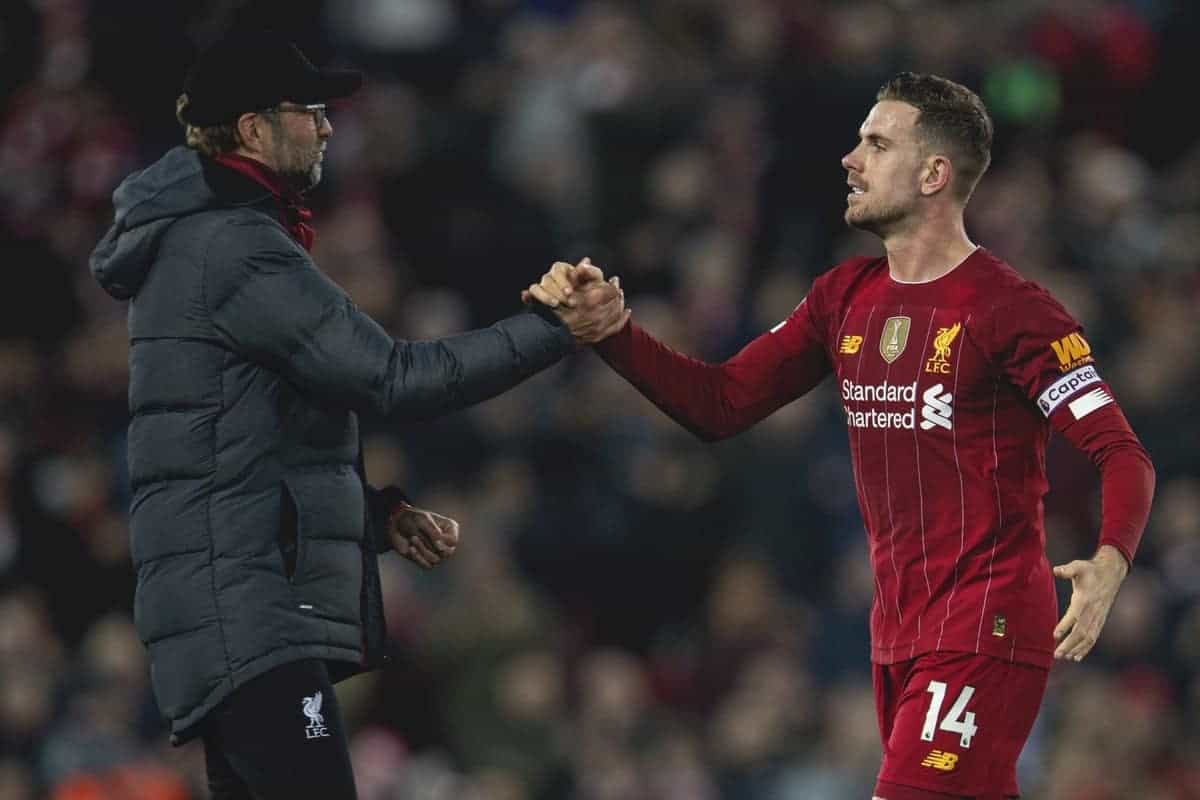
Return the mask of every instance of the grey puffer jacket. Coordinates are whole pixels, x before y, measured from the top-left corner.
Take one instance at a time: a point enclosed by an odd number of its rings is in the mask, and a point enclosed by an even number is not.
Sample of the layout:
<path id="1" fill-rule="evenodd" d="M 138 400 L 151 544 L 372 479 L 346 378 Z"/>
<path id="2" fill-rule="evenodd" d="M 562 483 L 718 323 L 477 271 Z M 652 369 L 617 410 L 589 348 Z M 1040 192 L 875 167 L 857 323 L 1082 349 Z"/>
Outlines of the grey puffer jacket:
<path id="1" fill-rule="evenodd" d="M 307 658 L 325 659 L 336 679 L 377 663 L 383 627 L 374 552 L 384 545 L 379 495 L 362 476 L 358 412 L 406 423 L 459 409 L 500 393 L 559 360 L 573 348 L 571 336 L 552 316 L 524 312 L 484 329 L 432 342 L 396 342 L 329 280 L 279 222 L 274 198 L 254 181 L 181 146 L 123 182 L 114 195 L 115 223 L 91 255 L 91 271 L 115 299 L 130 299 L 129 469 L 133 494 L 130 512 L 131 550 L 137 576 L 135 624 L 149 651 L 155 695 L 178 743 L 196 734 L 204 716 L 234 689 L 276 665 Z"/>

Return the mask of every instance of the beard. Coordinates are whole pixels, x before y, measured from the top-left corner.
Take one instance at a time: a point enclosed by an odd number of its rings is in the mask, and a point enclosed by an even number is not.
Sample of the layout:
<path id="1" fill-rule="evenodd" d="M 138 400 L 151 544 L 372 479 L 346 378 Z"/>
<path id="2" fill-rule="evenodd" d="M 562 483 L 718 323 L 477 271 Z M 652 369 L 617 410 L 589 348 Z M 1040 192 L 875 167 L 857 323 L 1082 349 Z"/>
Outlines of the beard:
<path id="1" fill-rule="evenodd" d="M 322 163 L 319 152 L 295 163 L 288 164 L 278 172 L 289 186 L 299 192 L 304 193 L 317 186 L 320 182 L 323 174 Z"/>
<path id="2" fill-rule="evenodd" d="M 844 214 L 844 220 L 849 227 L 871 233 L 883 238 L 895 229 L 907 216 L 905 209 L 898 206 L 887 206 L 880 208 L 865 208 L 861 207 L 848 206 Z"/>
<path id="3" fill-rule="evenodd" d="M 307 192 L 319 184 L 323 174 L 323 162 L 321 144 L 316 144 L 311 147 L 303 147 L 289 142 L 280 154 L 279 165 L 276 171 L 289 187 L 300 193 Z"/>

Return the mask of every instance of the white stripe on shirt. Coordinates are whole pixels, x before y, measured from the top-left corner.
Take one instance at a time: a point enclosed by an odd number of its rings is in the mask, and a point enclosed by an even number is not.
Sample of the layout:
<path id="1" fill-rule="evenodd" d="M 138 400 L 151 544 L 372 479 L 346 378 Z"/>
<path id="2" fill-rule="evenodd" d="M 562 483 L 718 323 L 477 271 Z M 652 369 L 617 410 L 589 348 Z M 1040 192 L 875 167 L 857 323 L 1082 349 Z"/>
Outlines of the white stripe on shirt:
<path id="1" fill-rule="evenodd" d="M 987 600 L 993 575 L 993 567 L 995 551 L 998 543 L 998 536 L 1003 527 L 1003 511 L 998 476 L 999 461 L 996 440 L 996 413 L 999 384 L 998 379 L 994 385 L 992 421 L 992 436 L 993 450 L 995 462 L 993 478 L 996 491 L 996 496 L 998 517 L 993 538 L 993 543 L 988 568 L 988 576 L 983 599 L 981 603 L 980 619 L 977 631 L 976 654 L 979 650 Z"/>
<path id="2" fill-rule="evenodd" d="M 913 426 L 913 433 L 918 495 L 919 499 L 919 515 L 921 526 L 921 538 L 923 562 L 923 572 L 927 589 L 927 596 L 931 600 L 932 594 L 928 573 L 928 562 L 926 544 L 925 515 L 923 495 L 923 481 L 921 470 L 919 439 L 916 425 Z M 932 309 L 926 336 L 917 361 L 917 374 L 914 380 L 914 386 L 919 384 L 924 363 L 924 357 L 934 327 L 937 307 Z M 912 643 L 910 658 L 914 656 L 917 641 L 921 639 L 921 625 L 923 613 L 917 615 L 917 633 Z M 916 404 L 920 401 L 919 395 L 914 392 L 914 416 L 920 414 Z"/>
<path id="3" fill-rule="evenodd" d="M 861 445 L 862 429 L 857 428 L 858 442 L 856 449 L 853 433 L 850 437 L 852 462 L 857 491 L 862 499 L 864 516 L 864 524 L 869 538 L 872 526 L 868 494 L 864 489 L 864 485 L 861 479 Z M 872 570 L 877 592 L 880 600 L 879 607 L 882 622 L 886 622 L 886 599 L 878 575 Z M 840 341 L 842 334 L 851 312 L 852 307 L 847 309 L 834 341 L 834 346 Z M 869 336 L 870 326 L 876 307 L 872 306 L 867 319 L 865 335 Z M 859 358 L 856 370 L 855 382 L 860 384 L 862 364 L 865 359 Z"/>
<path id="4" fill-rule="evenodd" d="M 957 446 L 957 428 L 952 427 L 952 444 L 960 491 L 960 550 L 954 564 L 954 579 L 951 591 L 947 599 L 946 613 L 942 623 L 938 641 L 935 649 L 940 649 L 946 623 L 951 613 L 951 604 L 957 588 L 958 572 L 965 546 L 965 502 L 964 479 L 960 464 Z M 960 345 L 954 368 L 955 375 L 952 393 L 954 397 L 958 397 L 957 383 L 960 372 L 961 359 L 963 351 L 966 347 L 967 329 L 971 319 L 970 314 L 963 323 L 963 343 Z"/>

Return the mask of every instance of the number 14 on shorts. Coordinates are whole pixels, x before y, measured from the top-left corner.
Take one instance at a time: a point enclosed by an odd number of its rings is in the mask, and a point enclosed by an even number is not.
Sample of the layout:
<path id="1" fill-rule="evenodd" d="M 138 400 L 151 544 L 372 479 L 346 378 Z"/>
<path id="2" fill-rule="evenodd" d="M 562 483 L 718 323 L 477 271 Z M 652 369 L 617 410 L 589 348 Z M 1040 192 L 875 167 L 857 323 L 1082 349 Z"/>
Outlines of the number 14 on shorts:
<path id="1" fill-rule="evenodd" d="M 961 746 L 965 749 L 969 749 L 972 740 L 978 729 L 974 723 L 975 713 L 966 711 L 966 707 L 975 693 L 975 687 L 966 684 L 943 718 L 940 714 L 946 698 L 947 686 L 944 682 L 931 680 L 926 691 L 932 695 L 930 706 L 927 712 L 921 734 L 922 741 L 933 741 L 936 729 L 959 734 Z"/>

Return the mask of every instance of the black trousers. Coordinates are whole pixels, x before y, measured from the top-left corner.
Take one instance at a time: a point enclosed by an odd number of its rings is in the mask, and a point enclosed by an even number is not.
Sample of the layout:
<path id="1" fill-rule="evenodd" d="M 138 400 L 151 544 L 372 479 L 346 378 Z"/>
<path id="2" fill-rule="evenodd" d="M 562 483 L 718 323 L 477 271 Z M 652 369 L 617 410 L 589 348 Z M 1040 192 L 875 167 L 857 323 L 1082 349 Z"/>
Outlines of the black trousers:
<path id="1" fill-rule="evenodd" d="M 324 661 L 306 660 L 278 666 L 239 688 L 209 716 L 203 733 L 208 783 L 213 800 L 276 800 L 300 798 L 355 800 L 356 793 L 345 728 Z"/>

